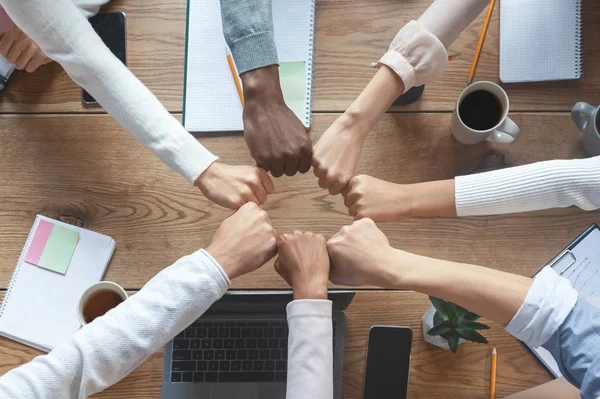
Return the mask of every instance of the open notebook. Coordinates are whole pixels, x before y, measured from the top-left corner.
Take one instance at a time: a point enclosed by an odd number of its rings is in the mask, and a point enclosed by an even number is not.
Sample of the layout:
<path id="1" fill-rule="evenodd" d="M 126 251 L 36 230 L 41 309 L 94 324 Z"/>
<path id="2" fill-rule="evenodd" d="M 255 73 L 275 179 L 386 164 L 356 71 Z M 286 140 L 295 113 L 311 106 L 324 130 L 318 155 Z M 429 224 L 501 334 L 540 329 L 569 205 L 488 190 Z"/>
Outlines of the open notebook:
<path id="1" fill-rule="evenodd" d="M 579 297 L 584 299 L 600 310 L 600 230 L 597 225 L 593 225 L 575 240 L 553 260 L 546 267 L 550 267 L 563 277 L 567 278 L 572 283 L 574 288 L 578 291 Z M 562 376 L 556 361 L 548 351 L 542 347 L 534 348 L 529 348 L 534 354 L 556 379 Z"/>
<path id="2" fill-rule="evenodd" d="M 15 269 L 0 309 L 0 335 L 47 352 L 61 342 L 67 339 L 80 328 L 77 313 L 77 307 L 81 296 L 88 287 L 101 280 L 115 249 L 115 241 L 108 236 L 73 226 L 42 216 L 38 215 L 34 223 Z M 59 261 L 60 253 L 51 253 L 49 246 L 54 238 L 54 244 L 67 245 L 71 244 L 73 250 L 68 255 L 66 271 L 54 268 L 51 261 Z M 37 252 L 35 247 L 40 237 L 36 235 L 38 228 L 43 221 L 64 228 L 59 236 L 49 233 Z M 67 228 L 71 234 L 71 241 L 63 234 Z M 51 262 L 43 267 L 44 261 Z M 58 245 L 59 250 L 64 249 Z"/>
<path id="3" fill-rule="evenodd" d="M 582 75 L 581 32 L 581 0 L 501 0 L 500 5 L 500 65 L 499 70 L 500 80 L 504 83 L 528 82 L 579 79 Z"/>
<path id="4" fill-rule="evenodd" d="M 197 132 L 243 131 L 242 106 L 226 57 L 226 44 L 223 33 L 219 0 L 188 0 L 188 10 L 183 124 L 188 131 Z M 296 114 L 306 127 L 310 126 L 314 32 L 315 0 L 272 0 L 275 39 L 280 63 L 280 79 L 286 103 Z"/>

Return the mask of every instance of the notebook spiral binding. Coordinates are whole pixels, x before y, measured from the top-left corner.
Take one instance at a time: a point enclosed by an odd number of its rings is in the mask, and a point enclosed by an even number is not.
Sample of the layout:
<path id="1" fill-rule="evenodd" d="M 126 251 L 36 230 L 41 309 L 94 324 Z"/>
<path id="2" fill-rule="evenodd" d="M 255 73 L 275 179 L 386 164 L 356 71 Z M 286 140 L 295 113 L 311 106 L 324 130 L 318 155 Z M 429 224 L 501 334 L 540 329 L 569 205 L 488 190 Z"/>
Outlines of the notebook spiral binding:
<path id="1" fill-rule="evenodd" d="M 575 60 L 575 72 L 578 78 L 581 78 L 583 75 L 583 68 L 582 45 L 582 0 L 577 0 L 576 20 L 576 29 Z"/>
<path id="2" fill-rule="evenodd" d="M 313 77 L 314 49 L 315 16 L 316 0 L 311 0 L 310 27 L 310 40 L 311 44 L 309 53 L 308 57 L 307 74 L 307 89 L 306 98 L 307 98 L 305 111 L 306 117 L 305 123 L 306 127 L 310 127 L 311 123 L 311 114 L 312 92 Z"/>
<path id="3" fill-rule="evenodd" d="M 10 298 L 11 293 L 13 289 L 14 284 L 19 273 L 25 257 L 30 245 L 40 220 L 37 216 L 36 219 L 31 229 L 16 266 L 15 270 L 12 275 L 5 295 L 1 305 L 0 306 L 0 318 L 3 316 L 6 306 Z"/>

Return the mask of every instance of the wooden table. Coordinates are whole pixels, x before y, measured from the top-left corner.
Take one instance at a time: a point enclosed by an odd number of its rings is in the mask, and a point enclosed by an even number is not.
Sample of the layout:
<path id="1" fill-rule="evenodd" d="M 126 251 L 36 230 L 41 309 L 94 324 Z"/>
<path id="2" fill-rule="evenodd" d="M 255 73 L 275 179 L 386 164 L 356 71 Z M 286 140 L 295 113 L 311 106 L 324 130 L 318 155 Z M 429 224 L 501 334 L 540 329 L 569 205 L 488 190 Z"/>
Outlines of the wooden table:
<path id="1" fill-rule="evenodd" d="M 57 65 L 49 65 L 32 74 L 17 73 L 10 89 L 0 95 L 0 261 L 0 290 L 5 291 L 34 216 L 39 213 L 113 236 L 118 248 L 105 277 L 135 292 L 155 274 L 181 256 L 206 245 L 222 219 L 231 213 L 207 201 L 199 192 L 167 168 L 100 109 L 81 106 L 81 92 Z M 522 135 L 517 144 L 461 146 L 452 139 L 449 128 L 452 107 L 465 82 L 483 17 L 471 25 L 450 49 L 463 54 L 460 60 L 453 61 L 440 82 L 427 86 L 421 100 L 405 108 L 394 108 L 380 121 L 367 141 L 357 171 L 400 183 L 426 181 L 549 159 L 582 157 L 581 135 L 571 122 L 568 111 L 577 100 L 600 104 L 600 32 L 594 26 L 600 19 L 600 8 L 592 3 L 584 15 L 585 77 L 579 81 L 505 86 L 511 100 L 511 118 L 521 127 Z M 369 327 L 375 324 L 407 325 L 414 329 L 413 355 L 410 390 L 410 398 L 487 397 L 489 346 L 499 347 L 499 397 L 548 381 L 549 377 L 519 343 L 496 325 L 486 334 L 492 345 L 465 344 L 456 355 L 433 348 L 423 342 L 420 319 L 429 304 L 426 297 L 416 293 L 361 290 L 347 312 L 348 324 L 344 373 L 344 398 L 361 398 L 366 340 Z M 380 225 L 393 245 L 419 254 L 482 265 L 529 276 L 589 225 L 598 220 L 598 212 L 583 212 L 577 209 L 560 209 L 525 214 L 457 219 L 418 219 Z M 374 74 L 368 63 L 379 58 L 401 25 L 419 16 L 429 4 L 429 0 L 317 0 L 312 137 L 314 141 L 340 115 Z M 126 11 L 128 18 L 128 59 L 130 68 L 177 117 L 182 112 L 185 0 L 113 0 L 109 9 Z M 333 197 L 318 187 L 313 174 L 276 179 L 276 190 L 265 207 L 278 231 L 313 230 L 329 236 L 351 221 L 339 196 Z M 107 398 L 159 398 L 163 353 L 156 353 L 127 379 L 97 396 Z M 242 137 L 234 135 L 221 137 L 201 137 L 201 141 L 226 163 L 241 164 L 252 162 Z M 476 77 L 498 82 L 499 8 L 495 9 Z M 234 281 L 233 289 L 279 289 L 287 287 L 268 264 L 257 272 Z M 0 374 L 28 361 L 39 352 L 0 338 Z"/>

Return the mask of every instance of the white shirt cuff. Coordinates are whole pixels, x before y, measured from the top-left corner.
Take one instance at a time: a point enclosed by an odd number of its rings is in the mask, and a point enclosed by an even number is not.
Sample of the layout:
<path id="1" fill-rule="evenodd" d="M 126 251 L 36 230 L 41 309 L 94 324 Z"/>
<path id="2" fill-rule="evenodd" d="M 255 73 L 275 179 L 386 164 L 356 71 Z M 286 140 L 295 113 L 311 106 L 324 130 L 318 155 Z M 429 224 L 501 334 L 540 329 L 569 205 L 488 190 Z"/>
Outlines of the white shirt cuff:
<path id="1" fill-rule="evenodd" d="M 563 323 L 577 302 L 578 294 L 567 279 L 560 276 L 550 267 L 545 267 L 541 272 L 537 274 L 521 308 L 506 327 L 506 331 L 518 339 L 526 343 L 531 347 L 536 348 L 546 343 Z"/>
<path id="2" fill-rule="evenodd" d="M 409 21 L 399 32 L 393 40 L 389 47 L 388 52 L 381 58 L 377 64 L 378 67 L 384 64 L 391 68 L 403 81 L 405 92 L 415 86 L 419 86 L 433 82 L 442 75 L 448 64 L 448 58 L 446 50 L 441 41 L 418 22 L 416 21 Z"/>
<path id="3" fill-rule="evenodd" d="M 287 305 L 287 316 L 288 320 L 299 317 L 323 317 L 332 318 L 332 302 L 328 300 L 304 299 L 302 300 L 294 300 Z"/>

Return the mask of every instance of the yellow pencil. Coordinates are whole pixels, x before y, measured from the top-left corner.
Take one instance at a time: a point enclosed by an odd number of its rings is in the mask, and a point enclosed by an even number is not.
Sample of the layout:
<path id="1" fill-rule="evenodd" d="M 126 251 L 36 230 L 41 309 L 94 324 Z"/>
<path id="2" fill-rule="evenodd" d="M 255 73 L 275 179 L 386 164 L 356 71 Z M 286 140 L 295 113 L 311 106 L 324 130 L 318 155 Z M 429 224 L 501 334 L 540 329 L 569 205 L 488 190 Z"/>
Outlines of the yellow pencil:
<path id="1" fill-rule="evenodd" d="M 242 106 L 244 106 L 244 98 L 242 89 L 233 60 L 232 56 L 228 48 L 226 46 L 226 55 L 230 70 L 235 84 L 237 89 L 238 93 Z"/>
<path id="2" fill-rule="evenodd" d="M 494 347 L 491 358 L 490 375 L 490 389 L 489 398 L 491 399 L 495 399 L 496 384 L 497 362 L 497 351 L 495 347 Z"/>
<path id="3" fill-rule="evenodd" d="M 480 35 L 478 43 L 469 74 L 468 81 L 467 85 L 471 84 L 473 80 L 484 41 L 491 17 L 493 8 L 496 0 L 491 0 L 488 8 L 486 17 Z"/>

